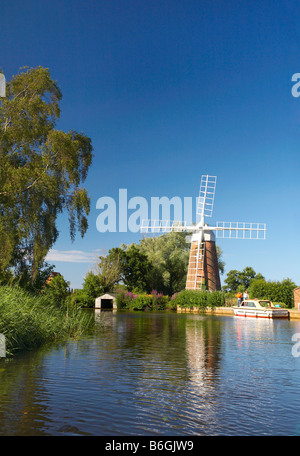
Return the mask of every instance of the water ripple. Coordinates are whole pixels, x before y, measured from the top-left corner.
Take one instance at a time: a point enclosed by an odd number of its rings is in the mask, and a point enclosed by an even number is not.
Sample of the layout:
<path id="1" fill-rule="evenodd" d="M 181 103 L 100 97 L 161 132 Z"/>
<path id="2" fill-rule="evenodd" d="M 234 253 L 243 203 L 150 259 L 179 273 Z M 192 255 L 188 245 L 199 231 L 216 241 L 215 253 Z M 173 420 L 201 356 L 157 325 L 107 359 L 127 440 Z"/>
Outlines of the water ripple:
<path id="1" fill-rule="evenodd" d="M 291 356 L 291 335 L 296 328 L 289 322 L 238 322 L 235 318 L 168 314 L 111 314 L 106 315 L 107 323 L 104 332 L 80 341 L 52 347 L 18 357 L 0 370 L 0 435 L 300 435 L 298 384 L 300 361 Z"/>

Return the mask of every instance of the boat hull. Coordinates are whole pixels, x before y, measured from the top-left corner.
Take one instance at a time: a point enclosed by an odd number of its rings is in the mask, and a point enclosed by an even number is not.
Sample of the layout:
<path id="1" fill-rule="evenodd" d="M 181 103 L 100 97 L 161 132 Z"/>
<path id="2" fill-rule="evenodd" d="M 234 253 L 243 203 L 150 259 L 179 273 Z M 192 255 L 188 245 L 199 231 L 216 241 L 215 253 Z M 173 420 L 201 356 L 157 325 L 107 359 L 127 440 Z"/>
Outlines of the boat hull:
<path id="1" fill-rule="evenodd" d="M 234 315 L 240 317 L 264 318 L 269 318 L 273 319 L 278 318 L 288 318 L 289 315 L 287 310 L 285 309 L 256 309 L 254 308 L 252 309 L 240 307 L 234 307 L 233 309 L 234 311 Z"/>

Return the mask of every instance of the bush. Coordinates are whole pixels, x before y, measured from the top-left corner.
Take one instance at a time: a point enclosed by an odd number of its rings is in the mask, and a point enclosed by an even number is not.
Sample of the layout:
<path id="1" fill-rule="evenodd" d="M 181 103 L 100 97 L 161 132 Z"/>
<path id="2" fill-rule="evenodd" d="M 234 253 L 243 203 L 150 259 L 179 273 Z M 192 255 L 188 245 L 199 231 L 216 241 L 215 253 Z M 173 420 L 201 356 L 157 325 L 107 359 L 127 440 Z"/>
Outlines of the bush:
<path id="1" fill-rule="evenodd" d="M 169 301 L 169 297 L 163 295 L 155 290 L 152 291 L 151 294 L 137 294 L 123 290 L 118 289 L 116 295 L 116 299 L 118 311 L 124 309 L 131 310 L 164 310 L 168 307 Z"/>
<path id="2" fill-rule="evenodd" d="M 66 282 L 60 274 L 48 280 L 43 290 L 44 297 L 50 305 L 55 305 L 61 307 L 65 305 L 67 296 L 70 294 L 69 287 L 69 282 Z"/>
<path id="3" fill-rule="evenodd" d="M 284 303 L 287 308 L 292 308 L 294 304 L 293 291 L 296 286 L 290 279 L 286 279 L 281 282 L 277 281 L 266 281 L 263 279 L 257 279 L 252 282 L 249 288 L 249 296 L 254 299 L 264 299 L 271 300 L 273 303 L 276 302 Z"/>
<path id="4" fill-rule="evenodd" d="M 130 308 L 133 310 L 142 310 L 151 309 L 152 311 L 152 297 L 151 295 L 141 294 L 139 295 L 138 295 L 133 299 L 132 300 L 130 304 Z"/>
<path id="5" fill-rule="evenodd" d="M 211 292 L 207 291 L 189 290 L 184 290 L 172 296 L 171 300 L 173 305 L 179 306 L 183 308 L 191 308 L 196 307 L 203 310 L 207 307 L 211 307 L 212 308 L 217 307 L 224 306 L 225 302 L 225 294 L 220 291 Z"/>
<path id="6" fill-rule="evenodd" d="M 91 308 L 95 306 L 95 299 L 103 294 L 104 291 L 101 285 L 101 281 L 98 275 L 97 275 L 92 272 L 88 272 L 85 276 L 82 291 L 81 293 L 78 293 L 80 302 L 83 307 L 91 307 Z"/>
<path id="7" fill-rule="evenodd" d="M 76 307 L 85 308 L 94 307 L 95 303 L 95 299 L 92 303 L 94 305 L 91 305 L 91 301 L 85 290 L 81 289 L 75 289 L 74 292 L 69 295 L 66 300 L 67 304 L 67 305 Z"/>
<path id="8" fill-rule="evenodd" d="M 123 289 L 120 289 L 116 290 L 116 298 L 117 308 L 118 310 L 127 309 L 133 308 L 133 301 L 137 298 L 135 297 L 139 296 L 131 292 L 129 292 Z"/>
<path id="9" fill-rule="evenodd" d="M 152 290 L 151 294 L 152 298 L 152 310 L 164 310 L 168 308 L 170 300 L 168 295 L 163 295 L 162 293 L 158 293 L 156 290 Z"/>
<path id="10" fill-rule="evenodd" d="M 207 305 L 212 308 L 215 307 L 221 307 L 225 305 L 225 293 L 220 291 L 217 291 L 213 292 L 208 292 L 207 297 Z"/>

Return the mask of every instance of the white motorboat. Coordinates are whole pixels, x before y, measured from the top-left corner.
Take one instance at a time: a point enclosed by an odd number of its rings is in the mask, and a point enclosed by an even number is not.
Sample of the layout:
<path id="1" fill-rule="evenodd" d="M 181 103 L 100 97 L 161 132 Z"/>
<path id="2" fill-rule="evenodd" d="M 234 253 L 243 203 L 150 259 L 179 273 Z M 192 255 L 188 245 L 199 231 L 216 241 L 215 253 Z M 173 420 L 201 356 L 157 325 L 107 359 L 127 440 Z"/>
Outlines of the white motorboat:
<path id="1" fill-rule="evenodd" d="M 289 316 L 288 310 L 278 307 L 273 306 L 272 302 L 268 300 L 262 300 L 251 299 L 247 300 L 244 300 L 240 306 L 234 306 L 233 309 L 236 316 L 250 317 L 263 318 L 288 318 Z"/>

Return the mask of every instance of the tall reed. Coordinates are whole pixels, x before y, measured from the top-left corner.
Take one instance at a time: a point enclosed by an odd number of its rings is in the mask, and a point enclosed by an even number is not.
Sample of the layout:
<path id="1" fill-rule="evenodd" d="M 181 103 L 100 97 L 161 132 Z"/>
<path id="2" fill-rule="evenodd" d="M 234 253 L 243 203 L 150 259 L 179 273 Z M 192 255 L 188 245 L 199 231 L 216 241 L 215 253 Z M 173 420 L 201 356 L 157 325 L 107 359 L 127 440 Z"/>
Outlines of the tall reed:
<path id="1" fill-rule="evenodd" d="M 33 295 L 19 288 L 14 288 L 7 286 L 2 286 L 0 289 L 0 333 L 4 334 L 6 343 L 7 354 L 10 355 L 14 353 L 18 350 L 25 350 L 40 346 L 44 343 L 63 340 L 72 337 L 79 337 L 86 332 L 92 327 L 94 321 L 92 313 L 79 309 L 73 308 L 59 308 L 46 302 L 45 297 Z"/>

